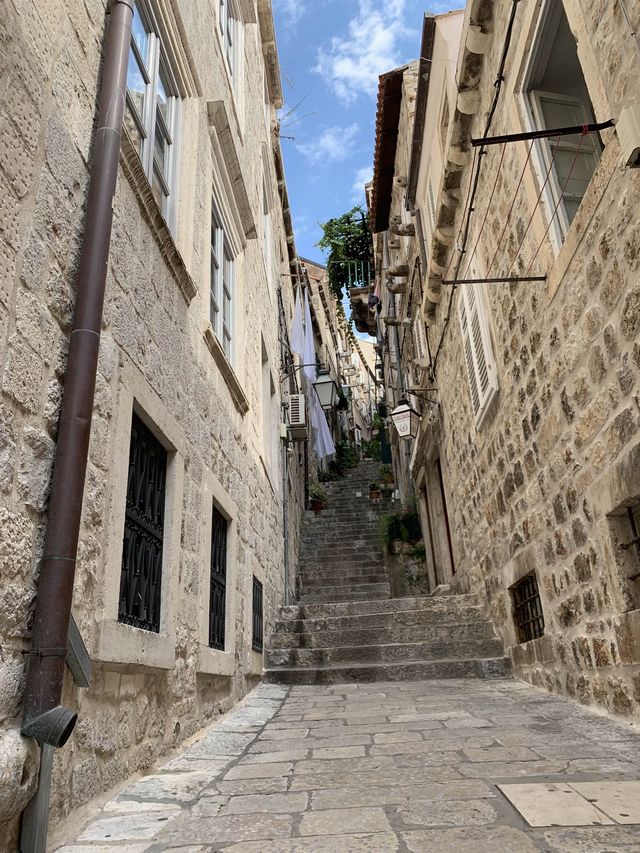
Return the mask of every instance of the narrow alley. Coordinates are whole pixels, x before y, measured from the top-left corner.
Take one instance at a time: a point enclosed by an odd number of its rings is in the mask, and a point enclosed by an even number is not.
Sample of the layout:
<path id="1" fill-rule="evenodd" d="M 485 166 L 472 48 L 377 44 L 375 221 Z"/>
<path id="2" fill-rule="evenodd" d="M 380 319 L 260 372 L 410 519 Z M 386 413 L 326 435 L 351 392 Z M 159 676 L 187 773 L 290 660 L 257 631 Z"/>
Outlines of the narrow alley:
<path id="1" fill-rule="evenodd" d="M 394 598 L 378 529 L 389 506 L 370 502 L 366 485 L 377 465 L 367 460 L 328 487 L 328 509 L 305 513 L 299 603 L 282 608 L 266 656 L 266 680 L 226 717 L 151 774 L 125 787 L 79 830 L 73 843 L 64 837 L 60 853 L 136 853 L 237 851 L 241 853 L 308 853 L 363 851 L 495 851 L 579 853 L 609 851 L 640 851 L 640 732 L 631 725 L 614 721 L 509 678 L 509 662 L 479 599 L 469 594 Z"/>
<path id="2" fill-rule="evenodd" d="M 640 853 L 640 195 L 639 0 L 0 0 L 0 853 Z"/>
<path id="3" fill-rule="evenodd" d="M 492 850 L 498 853 L 595 853 L 640 852 L 640 826 L 626 826 L 640 820 L 640 735 L 628 724 L 617 722 L 513 680 L 453 680 L 295 687 L 260 685 L 233 713 L 152 774 L 122 789 L 57 853 L 211 853 L 224 850 L 236 853 L 388 853 L 392 851 L 473 853 Z M 507 799 L 516 796 L 522 814 Z"/>

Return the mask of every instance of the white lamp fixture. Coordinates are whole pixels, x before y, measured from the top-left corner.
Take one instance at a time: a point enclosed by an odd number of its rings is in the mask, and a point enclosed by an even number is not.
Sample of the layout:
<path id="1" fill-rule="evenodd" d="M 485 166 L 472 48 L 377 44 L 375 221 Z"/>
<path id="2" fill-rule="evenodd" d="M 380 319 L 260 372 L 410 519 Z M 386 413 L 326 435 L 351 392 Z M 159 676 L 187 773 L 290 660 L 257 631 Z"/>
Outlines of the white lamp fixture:
<path id="1" fill-rule="evenodd" d="M 318 373 L 316 381 L 313 383 L 317 393 L 321 406 L 325 410 L 329 410 L 335 406 L 337 398 L 338 390 L 336 383 L 331 376 L 328 368 L 321 368 Z"/>
<path id="2" fill-rule="evenodd" d="M 420 415 L 411 406 L 407 400 L 403 398 L 399 402 L 398 406 L 391 412 L 391 417 L 398 433 L 399 437 L 405 439 L 411 439 L 417 437 L 420 420 Z"/>

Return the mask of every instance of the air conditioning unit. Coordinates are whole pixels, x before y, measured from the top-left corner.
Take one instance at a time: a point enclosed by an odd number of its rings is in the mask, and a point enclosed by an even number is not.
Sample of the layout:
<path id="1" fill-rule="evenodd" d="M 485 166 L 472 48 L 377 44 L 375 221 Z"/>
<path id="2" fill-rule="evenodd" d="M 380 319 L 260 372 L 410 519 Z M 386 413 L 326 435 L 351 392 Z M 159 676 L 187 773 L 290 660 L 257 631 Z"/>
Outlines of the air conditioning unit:
<path id="1" fill-rule="evenodd" d="M 306 402 L 304 394 L 290 394 L 289 399 L 288 417 L 289 437 L 292 441 L 305 441 L 308 437 L 308 429 L 306 413 Z"/>

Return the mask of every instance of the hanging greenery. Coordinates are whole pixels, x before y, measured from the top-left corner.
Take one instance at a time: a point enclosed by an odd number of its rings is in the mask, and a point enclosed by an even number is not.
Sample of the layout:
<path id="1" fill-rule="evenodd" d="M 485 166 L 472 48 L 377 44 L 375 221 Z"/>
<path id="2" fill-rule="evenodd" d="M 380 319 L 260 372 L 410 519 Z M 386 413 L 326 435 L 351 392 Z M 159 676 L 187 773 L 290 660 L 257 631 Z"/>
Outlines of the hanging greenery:
<path id="1" fill-rule="evenodd" d="M 343 296 L 347 295 L 349 285 L 353 283 L 354 272 L 359 269 L 368 273 L 371 257 L 372 239 L 365 211 L 361 206 L 356 206 L 338 218 L 333 218 L 321 225 L 323 236 L 317 245 L 326 255 L 329 283 L 339 305 L 341 308 Z"/>

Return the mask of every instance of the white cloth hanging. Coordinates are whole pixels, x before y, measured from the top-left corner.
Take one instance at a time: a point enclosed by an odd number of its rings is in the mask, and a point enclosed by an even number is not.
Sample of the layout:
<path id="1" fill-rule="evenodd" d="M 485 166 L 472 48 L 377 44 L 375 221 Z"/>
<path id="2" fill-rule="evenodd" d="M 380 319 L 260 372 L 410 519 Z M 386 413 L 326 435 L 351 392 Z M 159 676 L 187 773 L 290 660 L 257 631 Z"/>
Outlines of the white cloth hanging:
<path id="1" fill-rule="evenodd" d="M 306 288 L 304 294 L 304 308 L 301 302 L 299 288 L 296 293 L 291 339 L 291 349 L 299 356 L 304 367 L 302 368 L 310 386 L 309 399 L 309 411 L 314 440 L 314 445 L 317 457 L 322 459 L 335 453 L 335 445 L 323 410 L 313 384 L 316 379 L 316 363 L 315 348 L 308 293 Z"/>

